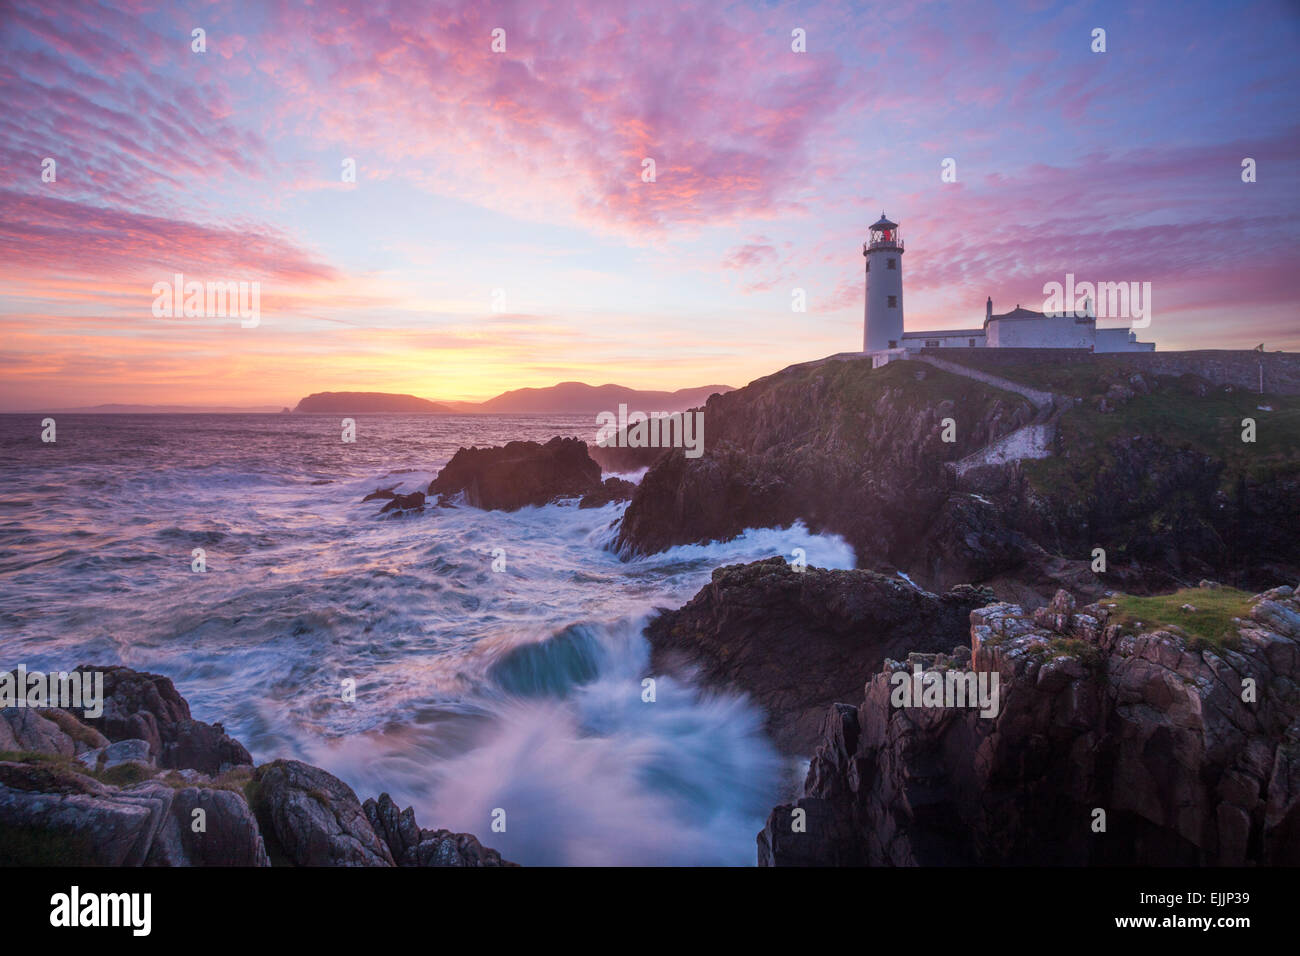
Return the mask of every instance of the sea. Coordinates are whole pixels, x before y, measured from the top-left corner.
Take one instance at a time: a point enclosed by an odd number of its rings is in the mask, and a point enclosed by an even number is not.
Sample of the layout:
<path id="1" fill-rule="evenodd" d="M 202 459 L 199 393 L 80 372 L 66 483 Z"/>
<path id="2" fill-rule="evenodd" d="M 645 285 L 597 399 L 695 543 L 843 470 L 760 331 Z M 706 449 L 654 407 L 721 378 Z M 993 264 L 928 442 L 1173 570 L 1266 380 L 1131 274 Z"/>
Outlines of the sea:
<path id="1" fill-rule="evenodd" d="M 471 832 L 509 859 L 528 865 L 755 865 L 755 838 L 772 807 L 798 786 L 799 765 L 779 755 L 763 732 L 763 713 L 746 696 L 660 675 L 650 693 L 645 625 L 657 610 L 686 604 L 720 566 L 805 551 L 809 564 L 852 568 L 853 550 L 838 537 L 811 534 L 803 527 L 749 530 L 734 540 L 676 547 L 652 556 L 624 559 L 611 548 L 625 502 L 587 510 L 570 501 L 508 513 L 455 504 L 406 515 L 379 515 L 383 501 L 361 501 L 375 489 L 422 490 L 460 447 L 595 434 L 593 417 L 356 415 L 356 441 L 345 444 L 337 415 L 55 415 L 54 442 L 42 441 L 44 414 L 0 415 L 0 667 L 48 671 L 114 663 L 171 677 L 197 719 L 220 723 L 261 761 L 289 757 L 321 766 L 347 782 L 362 799 L 387 792 L 425 828 Z"/>

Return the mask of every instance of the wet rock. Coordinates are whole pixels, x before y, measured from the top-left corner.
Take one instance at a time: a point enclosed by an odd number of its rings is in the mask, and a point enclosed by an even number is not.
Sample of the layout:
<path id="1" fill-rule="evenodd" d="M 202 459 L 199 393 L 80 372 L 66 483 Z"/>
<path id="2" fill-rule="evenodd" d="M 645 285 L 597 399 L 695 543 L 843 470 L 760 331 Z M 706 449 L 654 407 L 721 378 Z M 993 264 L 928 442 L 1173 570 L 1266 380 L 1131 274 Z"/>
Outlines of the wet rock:
<path id="1" fill-rule="evenodd" d="M 380 513 L 416 511 L 423 511 L 426 499 L 425 493 L 418 491 L 403 495 L 396 495 L 381 509 Z"/>
<path id="2" fill-rule="evenodd" d="M 707 684 L 743 690 L 765 709 L 768 730 L 783 752 L 812 753 L 827 705 L 858 696 L 864 677 L 879 668 L 885 658 L 912 650 L 947 651 L 966 637 L 970 610 L 994 600 L 990 591 L 962 586 L 941 597 L 910 586 L 900 580 L 863 570 L 795 569 L 780 557 L 716 569 L 709 584 L 681 609 L 661 613 L 645 631 L 652 647 L 651 668 L 657 672 L 697 671 Z"/>
<path id="3" fill-rule="evenodd" d="M 477 508 L 513 511 L 526 506 L 541 506 L 561 498 L 580 497 L 601 487 L 600 468 L 589 456 L 585 445 L 580 439 L 555 437 L 544 445 L 534 442 L 513 441 L 500 448 L 461 448 L 428 487 L 428 495 L 464 495 L 464 502 Z"/>
<path id="4" fill-rule="evenodd" d="M 601 507 L 615 501 L 629 500 L 635 491 L 636 486 L 633 482 L 615 477 L 610 477 L 605 479 L 599 488 L 584 495 L 579 504 L 582 509 Z"/>
<path id="5" fill-rule="evenodd" d="M 398 866 L 496 867 L 518 865 L 502 859 L 497 851 L 484 847 L 473 835 L 442 830 L 421 829 L 416 823 L 413 808 L 399 810 L 388 794 L 384 793 L 377 799 L 367 799 L 363 805 L 364 812 L 374 831 L 386 845 Z"/>

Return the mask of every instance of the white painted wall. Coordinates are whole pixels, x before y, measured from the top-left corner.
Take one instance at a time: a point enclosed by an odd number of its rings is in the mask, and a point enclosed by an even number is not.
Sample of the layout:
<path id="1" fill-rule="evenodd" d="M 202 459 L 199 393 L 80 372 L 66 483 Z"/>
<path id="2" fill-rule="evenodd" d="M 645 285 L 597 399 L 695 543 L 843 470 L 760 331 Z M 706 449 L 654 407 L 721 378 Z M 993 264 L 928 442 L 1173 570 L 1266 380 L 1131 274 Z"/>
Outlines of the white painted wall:
<path id="1" fill-rule="evenodd" d="M 1116 328 L 1114 329 L 1096 329 L 1095 352 L 1124 352 L 1155 351 L 1155 343 L 1137 341 L 1136 332 L 1128 329 Z"/>
<path id="2" fill-rule="evenodd" d="M 1078 323 L 1071 315 L 1038 319 L 992 319 L 987 325 L 987 340 L 989 348 L 1093 348 L 1095 340 L 1095 326 L 1090 322 Z"/>

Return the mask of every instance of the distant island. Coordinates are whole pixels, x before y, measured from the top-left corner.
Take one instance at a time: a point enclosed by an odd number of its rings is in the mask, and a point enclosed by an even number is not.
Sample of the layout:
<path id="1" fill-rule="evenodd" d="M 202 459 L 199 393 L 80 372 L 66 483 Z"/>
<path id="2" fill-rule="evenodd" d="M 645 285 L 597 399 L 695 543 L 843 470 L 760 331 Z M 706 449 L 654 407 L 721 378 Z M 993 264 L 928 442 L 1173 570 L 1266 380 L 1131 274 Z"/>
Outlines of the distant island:
<path id="1" fill-rule="evenodd" d="M 396 394 L 376 392 L 319 392 L 303 398 L 293 410 L 298 413 L 386 413 L 427 414 L 453 414 L 454 410 L 446 406 L 407 394 Z"/>
<path id="2" fill-rule="evenodd" d="M 612 384 L 593 386 L 578 382 L 566 382 L 543 388 L 525 388 L 509 391 L 481 403 L 457 401 L 435 402 L 409 395 L 372 392 L 323 392 L 310 395 L 300 401 L 293 411 L 301 413 L 331 413 L 482 414 L 593 415 L 603 411 L 615 411 L 621 403 L 635 410 L 671 412 L 681 411 L 703 405 L 711 394 L 733 392 L 732 386 L 712 385 L 668 391 L 640 390 Z"/>

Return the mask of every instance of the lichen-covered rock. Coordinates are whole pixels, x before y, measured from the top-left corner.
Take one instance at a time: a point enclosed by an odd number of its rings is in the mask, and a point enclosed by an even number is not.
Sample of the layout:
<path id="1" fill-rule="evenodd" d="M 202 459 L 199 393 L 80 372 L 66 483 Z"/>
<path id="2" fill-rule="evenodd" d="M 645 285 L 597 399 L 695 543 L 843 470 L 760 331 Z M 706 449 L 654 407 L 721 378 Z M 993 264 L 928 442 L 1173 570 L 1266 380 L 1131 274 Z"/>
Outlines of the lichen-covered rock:
<path id="1" fill-rule="evenodd" d="M 70 757 L 92 748 L 94 744 L 105 746 L 109 742 L 96 732 L 84 727 L 85 734 L 75 735 L 68 730 L 77 723 L 75 718 L 65 712 L 46 708 L 11 707 L 0 709 L 0 751 L 22 751 Z"/>
<path id="2" fill-rule="evenodd" d="M 39 866 L 142 866 L 170 806 L 170 789 L 129 792 L 107 786 L 60 765 L 0 762 L 0 865 Z"/>

